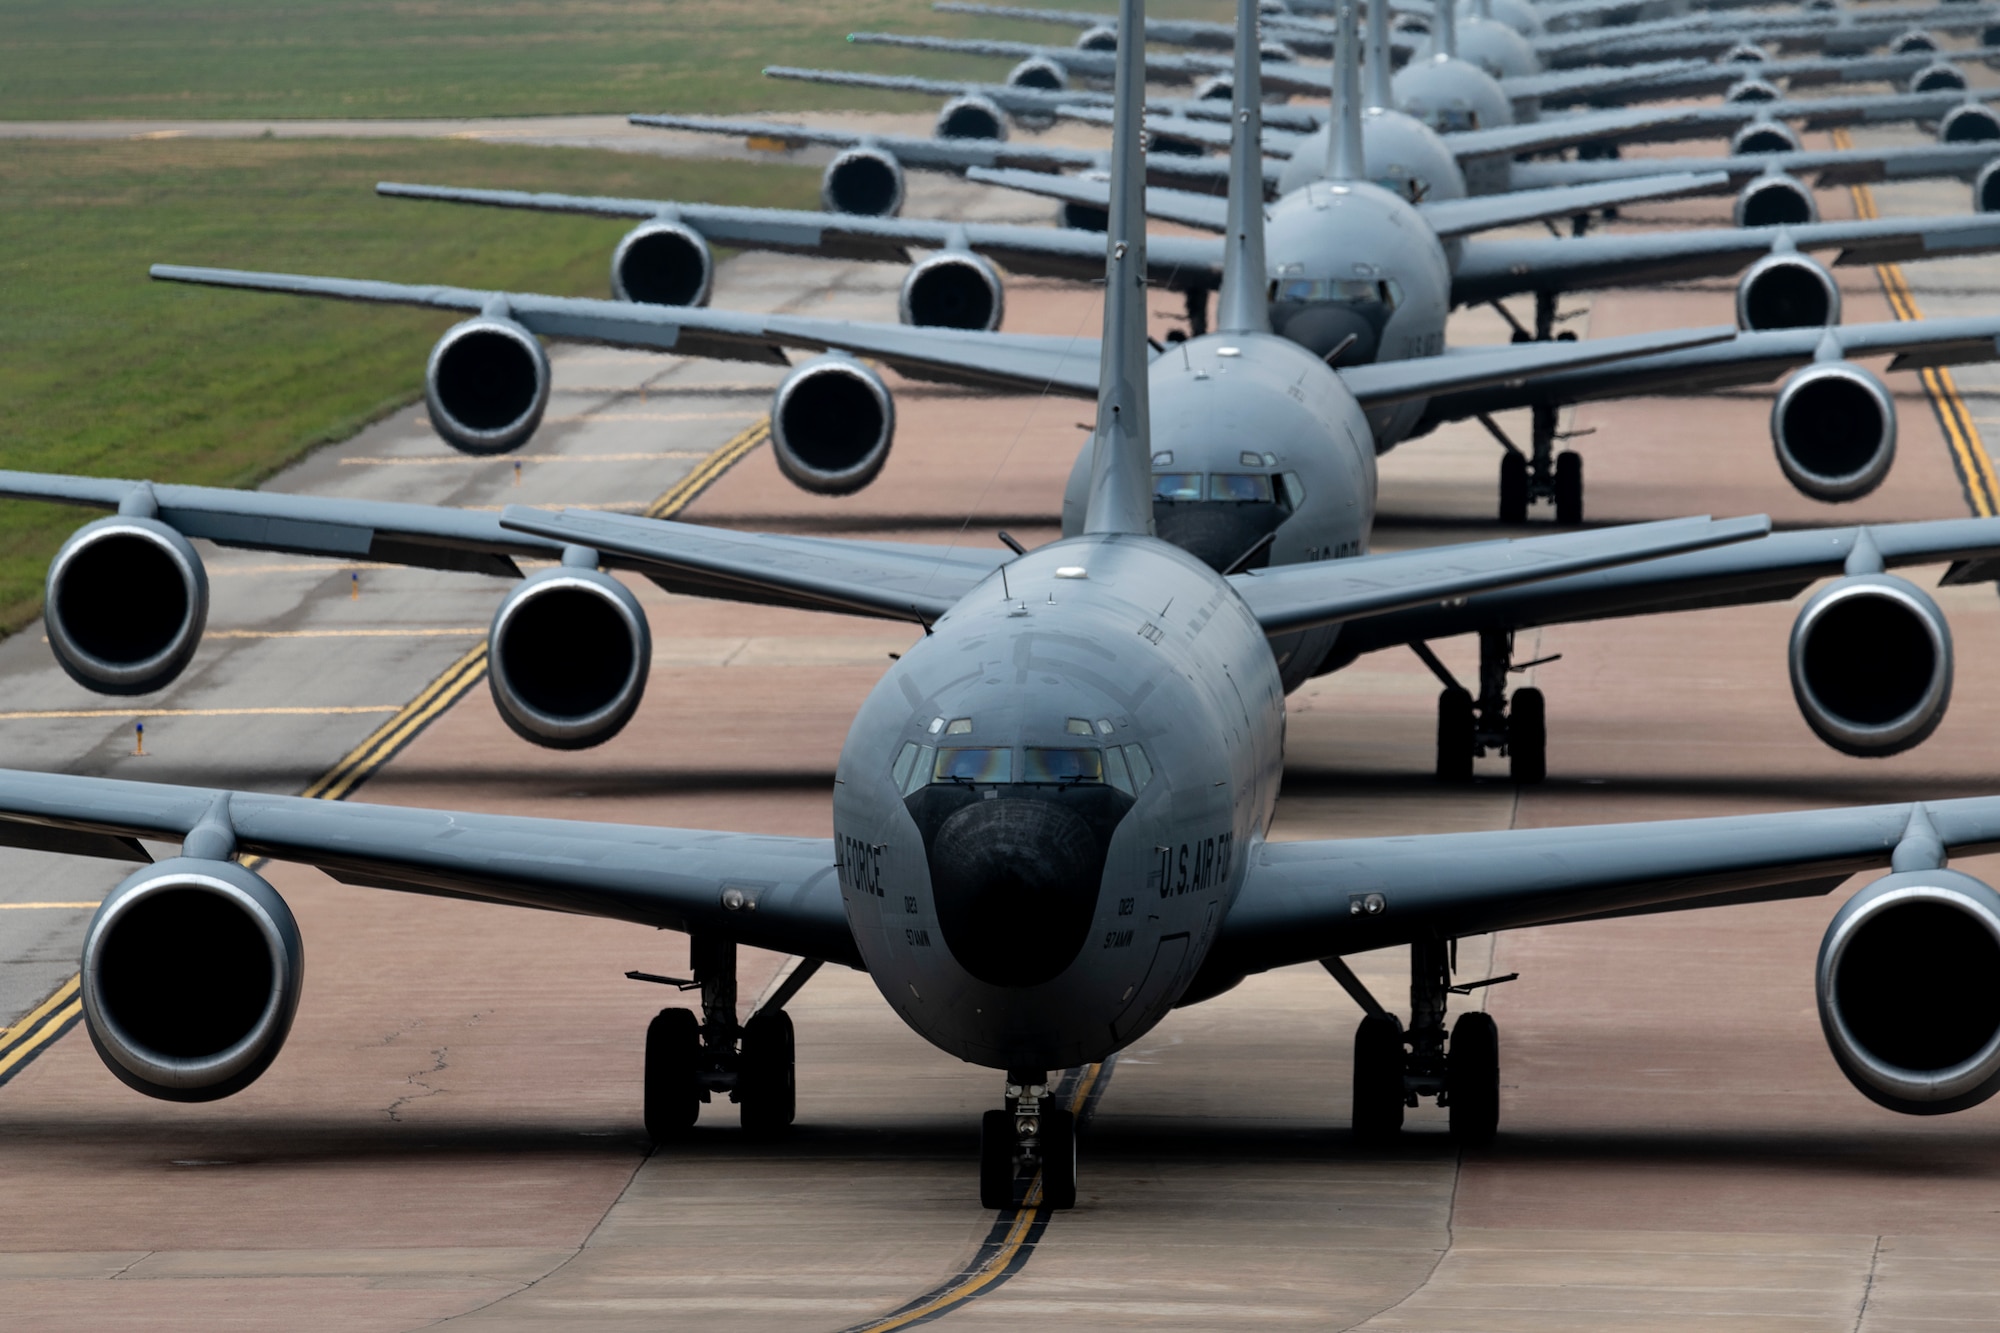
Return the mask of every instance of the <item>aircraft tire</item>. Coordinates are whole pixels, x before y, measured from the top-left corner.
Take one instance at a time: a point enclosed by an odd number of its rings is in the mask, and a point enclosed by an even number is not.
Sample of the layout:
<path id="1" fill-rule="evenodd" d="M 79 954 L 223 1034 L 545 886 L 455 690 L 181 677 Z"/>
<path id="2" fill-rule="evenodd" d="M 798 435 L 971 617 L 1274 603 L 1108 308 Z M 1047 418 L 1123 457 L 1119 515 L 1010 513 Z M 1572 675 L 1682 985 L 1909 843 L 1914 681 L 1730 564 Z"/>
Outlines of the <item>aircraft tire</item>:
<path id="1" fill-rule="evenodd" d="M 1579 526 L 1583 521 L 1583 459 L 1573 451 L 1563 451 L 1556 456 L 1554 477 L 1556 521 L 1559 526 Z"/>
<path id="2" fill-rule="evenodd" d="M 699 1023 L 692 1011 L 676 1008 L 659 1011 L 647 1031 L 643 1085 L 644 1121 L 648 1134 L 657 1145 L 685 1136 L 699 1116 L 700 1090 L 697 1074 L 700 1055 Z"/>
<path id="3" fill-rule="evenodd" d="M 1405 1055 L 1401 1022 L 1395 1015 L 1385 1014 L 1365 1016 L 1356 1030 L 1353 1071 L 1352 1127 L 1357 1140 L 1365 1144 L 1383 1144 L 1395 1140 L 1402 1128 L 1405 1106 L 1404 1089 Z"/>
<path id="4" fill-rule="evenodd" d="M 1498 521 L 1504 524 L 1520 525 L 1526 523 L 1529 502 L 1527 462 L 1523 456 L 1510 450 L 1502 456 L 1499 474 L 1499 504 Z"/>
<path id="5" fill-rule="evenodd" d="M 1468 691 L 1454 686 L 1441 691 L 1438 704 L 1436 775 L 1440 782 L 1462 784 L 1472 781 L 1475 740 L 1474 704 Z"/>
<path id="6" fill-rule="evenodd" d="M 982 1117 L 979 1178 L 981 1207 L 1001 1212 L 1013 1208 L 1015 1175 L 1014 1150 L 1016 1142 L 1014 1116 L 1007 1110 L 989 1110 Z"/>
<path id="7" fill-rule="evenodd" d="M 1042 1166 L 1042 1196 L 1044 1204 L 1052 1209 L 1065 1210 L 1075 1207 L 1077 1196 L 1077 1165 L 1076 1124 L 1074 1114 L 1066 1109 L 1054 1109 L 1041 1112 L 1039 1137 Z"/>
<path id="8" fill-rule="evenodd" d="M 1508 711 L 1508 747 L 1511 779 L 1518 784 L 1541 783 L 1546 777 L 1546 699 L 1540 690 L 1530 687 L 1514 691 Z"/>
<path id="9" fill-rule="evenodd" d="M 1446 1075 L 1450 1135 L 1457 1144 L 1468 1147 L 1480 1147 L 1491 1143 L 1497 1131 L 1499 1111 L 1499 1074 L 1497 1026 L 1491 1016 L 1479 1010 L 1462 1014 L 1453 1026 L 1448 1049 Z"/>
<path id="10" fill-rule="evenodd" d="M 776 1135 L 790 1128 L 795 1115 L 796 1103 L 794 1030 L 788 1013 L 781 1011 L 755 1014 L 742 1031 L 737 1095 L 742 1127 L 751 1134 Z"/>

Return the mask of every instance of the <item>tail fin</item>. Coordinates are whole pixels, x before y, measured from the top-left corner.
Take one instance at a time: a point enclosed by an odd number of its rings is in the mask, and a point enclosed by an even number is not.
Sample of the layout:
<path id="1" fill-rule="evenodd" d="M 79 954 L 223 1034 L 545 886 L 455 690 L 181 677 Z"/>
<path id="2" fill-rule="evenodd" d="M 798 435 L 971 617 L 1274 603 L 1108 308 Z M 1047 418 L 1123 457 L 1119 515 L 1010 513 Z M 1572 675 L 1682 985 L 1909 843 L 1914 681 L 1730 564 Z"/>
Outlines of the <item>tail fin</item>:
<path id="1" fill-rule="evenodd" d="M 1372 107 L 1388 109 L 1393 107 L 1389 37 L 1389 6 L 1386 0 L 1367 0 L 1367 42 L 1365 58 L 1368 83 L 1367 102 Z"/>
<path id="2" fill-rule="evenodd" d="M 1362 145 L 1359 51 L 1355 0 L 1340 0 L 1337 9 L 1337 25 L 1333 56 L 1327 177 L 1336 181 L 1353 181 L 1365 178 Z M 1451 0 L 1440 0 L 1439 9 L 1445 8 Z"/>
<path id="3" fill-rule="evenodd" d="M 1233 79 L 1233 121 L 1224 263 L 1216 326 L 1218 332 L 1270 332 L 1264 233 L 1264 183 L 1261 111 L 1261 62 L 1257 37 L 1257 0 L 1238 0 Z"/>
<path id="4" fill-rule="evenodd" d="M 1145 243 L 1143 119 L 1145 56 L 1143 0 L 1121 0 L 1116 59 L 1111 187 L 1108 215 L 1106 285 L 1097 418 L 1092 447 L 1092 475 L 1083 531 L 1090 534 L 1148 534 L 1152 532 Z"/>

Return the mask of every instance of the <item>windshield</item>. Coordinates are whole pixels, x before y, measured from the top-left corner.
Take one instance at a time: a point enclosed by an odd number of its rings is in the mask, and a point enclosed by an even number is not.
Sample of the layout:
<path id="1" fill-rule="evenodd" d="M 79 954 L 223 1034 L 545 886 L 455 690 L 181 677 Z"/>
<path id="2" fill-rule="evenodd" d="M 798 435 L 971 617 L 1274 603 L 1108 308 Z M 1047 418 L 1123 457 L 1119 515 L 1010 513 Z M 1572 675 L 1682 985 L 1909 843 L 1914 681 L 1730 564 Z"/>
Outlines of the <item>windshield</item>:
<path id="1" fill-rule="evenodd" d="M 1210 500 L 1241 502 L 1270 502 L 1273 496 L 1270 476 L 1263 474 L 1212 474 L 1209 478 L 1209 496 Z"/>
<path id="2" fill-rule="evenodd" d="M 1004 784 L 1011 780 L 1011 750 L 1004 748 L 947 748 L 937 751 L 933 781 L 972 784 Z"/>
<path id="3" fill-rule="evenodd" d="M 1156 500 L 1171 501 L 1197 501 L 1201 499 L 1203 475 L 1198 472 L 1162 472 L 1154 475 L 1154 496 Z"/>
<path id="4" fill-rule="evenodd" d="M 1103 779 L 1103 765 L 1101 752 L 1095 749 L 1063 749 L 1027 747 L 1024 753 L 1023 781 L 1030 784 L 1039 783 L 1071 784 L 1078 783 L 1101 783 Z"/>
<path id="5" fill-rule="evenodd" d="M 1282 278 L 1272 280 L 1269 289 L 1270 300 L 1274 302 L 1314 303 L 1335 302 L 1346 304 L 1359 304 L 1378 302 L 1393 310 L 1400 300 L 1400 289 L 1392 280 L 1366 279 L 1328 279 Z"/>

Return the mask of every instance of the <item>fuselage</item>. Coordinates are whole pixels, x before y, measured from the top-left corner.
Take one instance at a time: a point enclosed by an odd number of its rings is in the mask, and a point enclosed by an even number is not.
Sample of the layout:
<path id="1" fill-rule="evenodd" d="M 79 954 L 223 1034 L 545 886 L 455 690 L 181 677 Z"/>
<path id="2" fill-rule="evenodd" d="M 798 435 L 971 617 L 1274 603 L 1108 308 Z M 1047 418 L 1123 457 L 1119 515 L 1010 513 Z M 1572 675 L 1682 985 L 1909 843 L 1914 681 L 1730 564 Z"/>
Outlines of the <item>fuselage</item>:
<path id="1" fill-rule="evenodd" d="M 1014 560 L 959 603 L 877 683 L 855 719 L 836 773 L 834 824 L 844 902 L 857 946 L 883 996 L 912 1029 L 948 1053 L 991 1068 L 1043 1070 L 1100 1060 L 1158 1023 L 1193 978 L 1242 882 L 1247 849 L 1266 832 L 1278 790 L 1284 730 L 1283 686 L 1260 626 L 1227 581 L 1195 557 L 1151 536 L 1071 537 Z"/>

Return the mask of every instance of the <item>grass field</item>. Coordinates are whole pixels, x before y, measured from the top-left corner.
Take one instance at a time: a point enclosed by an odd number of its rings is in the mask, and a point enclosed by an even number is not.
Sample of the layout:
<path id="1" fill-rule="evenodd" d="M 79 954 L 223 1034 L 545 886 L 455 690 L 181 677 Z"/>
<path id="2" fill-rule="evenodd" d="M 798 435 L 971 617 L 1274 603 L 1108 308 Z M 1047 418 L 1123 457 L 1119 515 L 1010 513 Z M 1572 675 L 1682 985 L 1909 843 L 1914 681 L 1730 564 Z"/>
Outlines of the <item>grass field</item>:
<path id="1" fill-rule="evenodd" d="M 410 205 L 375 198 L 372 184 L 383 177 L 813 207 L 818 174 L 788 165 L 675 161 L 607 152 L 509 147 L 446 141 L 174 141 L 0 144 L 0 338 L 1 466 L 223 485 L 252 485 L 317 443 L 340 438 L 419 392 L 425 354 L 452 316 L 339 303 L 262 299 L 150 282 L 145 267 L 161 260 L 606 296 L 608 256 L 624 226 L 600 220 Z M 45 562 L 63 538 L 89 516 L 72 508 L 0 503 L 0 631 L 36 614 Z"/>
<path id="2" fill-rule="evenodd" d="M 813 5 L 780 0 L 536 0 L 484 3 L 415 0 L 210 0 L 198 6 L 159 0 L 9 0 L 0 7 L 0 119 L 468 116 L 666 110 L 722 113 L 764 108 L 910 109 L 911 100 L 762 79 L 762 66 L 777 63 L 985 78 L 1004 75 L 1005 62 L 845 46 L 846 32 L 874 29 L 1068 43 L 1072 29 L 933 13 L 926 0 L 837 0 Z M 1228 17 L 1229 7 L 1218 0 L 1159 0 L 1160 16 Z M 1071 8 L 1112 11 L 1109 0 L 1078 0 Z"/>

